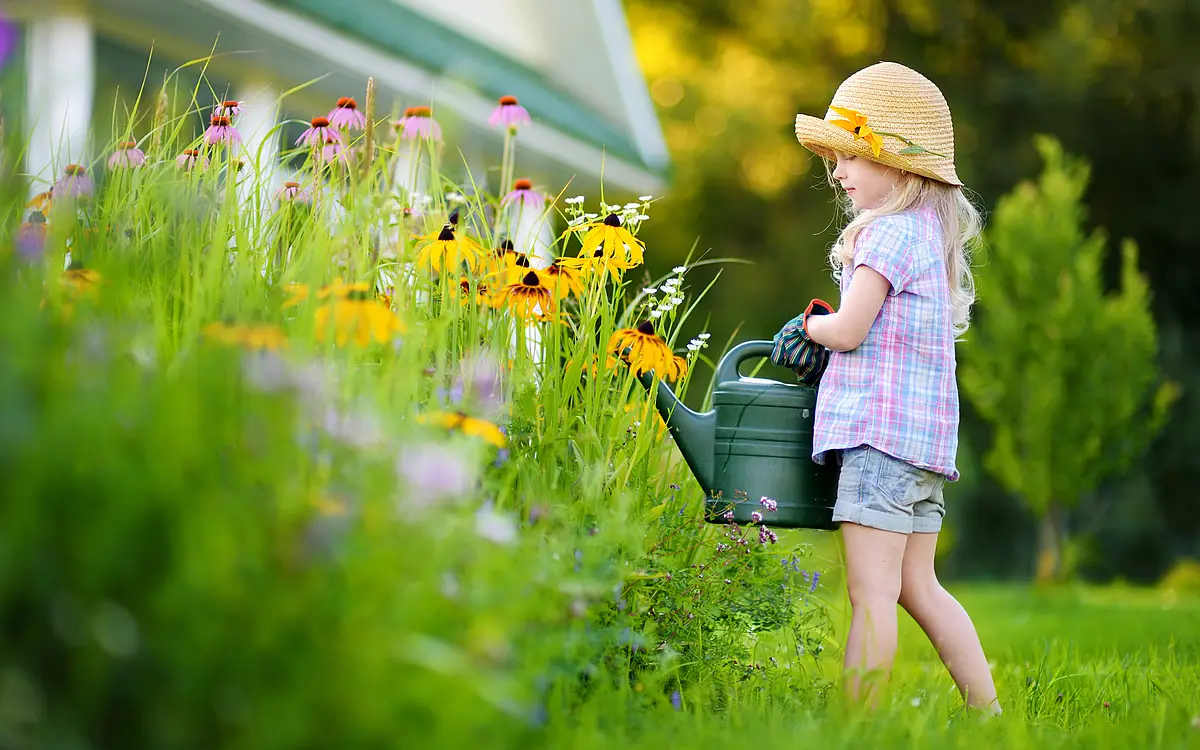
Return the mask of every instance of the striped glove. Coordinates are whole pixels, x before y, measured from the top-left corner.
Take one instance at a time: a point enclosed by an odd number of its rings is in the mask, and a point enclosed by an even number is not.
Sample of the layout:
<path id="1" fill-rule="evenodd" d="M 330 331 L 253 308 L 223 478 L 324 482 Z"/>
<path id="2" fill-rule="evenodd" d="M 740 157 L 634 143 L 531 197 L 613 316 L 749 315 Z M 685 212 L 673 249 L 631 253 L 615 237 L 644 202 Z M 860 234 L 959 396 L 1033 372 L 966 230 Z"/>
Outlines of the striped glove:
<path id="1" fill-rule="evenodd" d="M 802 384 L 812 387 L 817 385 L 829 361 L 830 353 L 828 349 L 809 338 L 805 330 L 805 323 L 808 315 L 829 314 L 833 312 L 831 306 L 819 299 L 814 299 L 809 304 L 805 312 L 789 321 L 773 338 L 774 346 L 770 359 L 774 364 L 794 370 Z"/>

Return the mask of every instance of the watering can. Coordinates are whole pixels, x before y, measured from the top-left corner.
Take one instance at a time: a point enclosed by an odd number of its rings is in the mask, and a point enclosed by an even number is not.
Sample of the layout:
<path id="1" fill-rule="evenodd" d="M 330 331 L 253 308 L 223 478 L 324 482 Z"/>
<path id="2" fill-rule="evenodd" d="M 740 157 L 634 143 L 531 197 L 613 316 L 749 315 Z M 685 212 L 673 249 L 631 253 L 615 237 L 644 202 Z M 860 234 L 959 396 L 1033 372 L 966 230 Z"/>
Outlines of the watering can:
<path id="1" fill-rule="evenodd" d="M 749 523 L 754 510 L 762 513 L 765 526 L 833 530 L 839 527 L 832 519 L 839 469 L 834 460 L 819 465 L 811 459 L 816 399 L 816 388 L 739 375 L 740 364 L 752 358 L 769 357 L 774 346 L 772 341 L 746 341 L 731 348 L 717 365 L 711 412 L 698 413 L 686 407 L 660 379 L 654 402 L 693 474 L 706 493 L 705 519 L 712 523 L 728 523 L 727 512 L 738 523 Z M 767 511 L 759 502 L 765 496 L 777 502 L 777 511 Z M 653 390 L 653 373 L 638 376 L 647 391 Z"/>

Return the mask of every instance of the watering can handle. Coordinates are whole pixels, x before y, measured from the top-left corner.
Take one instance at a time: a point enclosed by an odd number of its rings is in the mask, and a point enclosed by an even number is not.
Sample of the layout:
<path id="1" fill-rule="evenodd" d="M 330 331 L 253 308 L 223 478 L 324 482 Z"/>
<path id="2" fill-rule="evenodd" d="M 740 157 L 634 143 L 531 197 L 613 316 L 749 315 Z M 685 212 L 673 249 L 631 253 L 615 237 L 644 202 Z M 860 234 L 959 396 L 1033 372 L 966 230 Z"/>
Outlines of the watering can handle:
<path id="1" fill-rule="evenodd" d="M 718 364 L 715 376 L 715 383 L 720 383 L 737 380 L 741 377 L 739 371 L 741 363 L 749 359 L 760 357 L 769 357 L 774 347 L 773 341 L 753 340 L 740 343 L 728 351 Z"/>

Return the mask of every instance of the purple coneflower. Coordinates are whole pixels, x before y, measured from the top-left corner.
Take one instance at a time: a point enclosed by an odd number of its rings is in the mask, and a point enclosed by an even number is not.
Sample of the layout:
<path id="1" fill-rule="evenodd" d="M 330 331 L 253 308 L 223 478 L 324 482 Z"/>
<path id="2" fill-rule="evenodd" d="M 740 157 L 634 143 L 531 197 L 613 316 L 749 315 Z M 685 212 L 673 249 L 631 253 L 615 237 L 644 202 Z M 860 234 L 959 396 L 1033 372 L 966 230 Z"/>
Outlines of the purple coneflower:
<path id="1" fill-rule="evenodd" d="M 516 96 L 502 96 L 499 100 L 499 104 L 489 118 L 489 125 L 494 127 L 499 126 L 514 128 L 521 124 L 528 124 L 532 121 L 527 110 L 519 104 Z"/>
<path id="2" fill-rule="evenodd" d="M 294 145 L 319 146 L 336 142 L 340 142 L 341 138 L 338 132 L 330 128 L 330 119 L 325 117 L 313 117 L 309 129 L 305 130 Z"/>
<path id="3" fill-rule="evenodd" d="M 540 211 L 545 203 L 545 196 L 533 190 L 531 181 L 527 179 L 519 179 L 514 182 L 513 189 L 501 199 L 501 207 L 514 203 L 525 207 Z"/>
<path id="4" fill-rule="evenodd" d="M 210 120 L 210 126 L 205 133 L 205 140 L 209 145 L 226 144 L 231 145 L 241 142 L 241 136 L 231 124 L 231 118 L 227 116 L 213 115 Z"/>
<path id="5" fill-rule="evenodd" d="M 284 182 L 283 187 L 276 194 L 276 199 L 282 202 L 298 202 L 307 204 L 311 202 L 311 196 L 309 192 L 301 187 L 300 183 L 292 181 Z"/>
<path id="6" fill-rule="evenodd" d="M 227 100 L 214 106 L 213 115 L 231 118 L 236 117 L 240 114 L 242 102 L 234 100 Z"/>
<path id="7" fill-rule="evenodd" d="M 423 137 L 435 141 L 441 141 L 442 137 L 440 126 L 432 117 L 430 107 L 425 106 L 407 107 L 403 119 L 394 125 L 399 132 L 402 138 L 408 140 L 413 140 Z"/>
<path id="8" fill-rule="evenodd" d="M 40 211 L 32 211 L 27 223 L 22 224 L 18 231 L 14 242 L 17 253 L 26 261 L 32 263 L 40 260 L 44 252 L 47 233 L 46 219 Z"/>
<path id="9" fill-rule="evenodd" d="M 141 166 L 145 163 L 145 154 L 137 146 L 136 141 L 126 141 L 118 144 L 116 149 L 110 157 L 108 161 L 109 169 L 126 168 L 133 168 Z"/>
<path id="10" fill-rule="evenodd" d="M 349 97 L 341 97 L 337 102 L 336 107 L 329 112 L 328 119 L 333 128 L 353 130 L 364 130 L 366 123 L 366 118 L 357 108 L 356 99 Z"/>
<path id="11" fill-rule="evenodd" d="M 183 168 L 187 171 L 191 171 L 198 164 L 199 168 L 203 169 L 207 168 L 209 163 L 207 157 L 203 155 L 201 151 L 197 149 L 187 149 L 180 154 L 176 159 L 177 165 Z"/>
<path id="12" fill-rule="evenodd" d="M 61 196 L 76 197 L 90 197 L 94 191 L 94 185 L 92 180 L 88 175 L 85 167 L 77 164 L 70 164 L 64 170 L 64 175 L 57 181 L 53 187 L 54 196 L 57 198 Z"/>

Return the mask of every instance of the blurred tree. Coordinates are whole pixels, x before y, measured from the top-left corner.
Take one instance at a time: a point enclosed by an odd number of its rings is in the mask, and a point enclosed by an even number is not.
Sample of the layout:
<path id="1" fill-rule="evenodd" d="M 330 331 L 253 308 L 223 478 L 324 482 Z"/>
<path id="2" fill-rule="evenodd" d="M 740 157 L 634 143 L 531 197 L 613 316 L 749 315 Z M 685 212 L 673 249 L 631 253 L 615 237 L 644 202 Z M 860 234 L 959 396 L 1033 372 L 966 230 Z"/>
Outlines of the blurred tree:
<path id="1" fill-rule="evenodd" d="M 1021 497 L 1040 520 L 1037 572 L 1039 582 L 1072 576 L 1074 564 L 1062 554 L 1069 535 L 1067 512 L 1105 477 L 1125 470 L 1160 430 L 1178 389 L 1173 383 L 1158 384 L 1157 337 L 1147 282 L 1137 269 L 1137 247 L 1130 239 L 1122 242 L 1122 280 L 1120 293 L 1105 293 L 1101 272 L 1108 239 L 1101 230 L 1085 236 L 1082 199 L 1091 170 L 1083 160 L 1068 157 L 1055 139 L 1041 135 L 1034 140 L 1046 166 L 1037 183 L 1025 181 L 1001 199 L 985 236 L 992 253 L 978 273 L 980 316 L 962 349 L 960 380 L 963 391 L 994 430 L 994 441 L 984 459 L 985 468 L 1009 491 Z"/>

